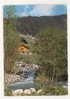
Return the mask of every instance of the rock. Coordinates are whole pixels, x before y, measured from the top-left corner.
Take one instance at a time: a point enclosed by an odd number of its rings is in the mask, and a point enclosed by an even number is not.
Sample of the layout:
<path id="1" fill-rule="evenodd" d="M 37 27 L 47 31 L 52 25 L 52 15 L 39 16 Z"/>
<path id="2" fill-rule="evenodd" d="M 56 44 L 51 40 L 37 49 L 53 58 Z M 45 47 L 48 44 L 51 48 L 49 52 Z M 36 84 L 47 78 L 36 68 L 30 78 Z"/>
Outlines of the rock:
<path id="1" fill-rule="evenodd" d="M 23 89 L 18 89 L 14 91 L 12 91 L 12 93 L 14 96 L 23 94 Z"/>
<path id="2" fill-rule="evenodd" d="M 30 88 L 31 92 L 34 93 L 36 92 L 36 89 L 34 88 Z"/>
<path id="3" fill-rule="evenodd" d="M 33 68 L 34 70 L 38 70 L 39 68 L 39 66 L 35 64 L 33 64 Z"/>
<path id="4" fill-rule="evenodd" d="M 37 94 L 41 93 L 42 91 L 42 89 L 39 89 L 37 92 Z"/>
<path id="5" fill-rule="evenodd" d="M 25 94 L 29 95 L 32 94 L 31 90 L 29 89 L 25 89 L 24 91 L 24 95 Z"/>
<path id="6" fill-rule="evenodd" d="M 30 51 L 29 53 L 30 57 L 32 54 Z"/>
<path id="7" fill-rule="evenodd" d="M 17 81 L 20 81 L 20 75 L 12 74 L 5 73 L 5 85 L 7 86 Z"/>

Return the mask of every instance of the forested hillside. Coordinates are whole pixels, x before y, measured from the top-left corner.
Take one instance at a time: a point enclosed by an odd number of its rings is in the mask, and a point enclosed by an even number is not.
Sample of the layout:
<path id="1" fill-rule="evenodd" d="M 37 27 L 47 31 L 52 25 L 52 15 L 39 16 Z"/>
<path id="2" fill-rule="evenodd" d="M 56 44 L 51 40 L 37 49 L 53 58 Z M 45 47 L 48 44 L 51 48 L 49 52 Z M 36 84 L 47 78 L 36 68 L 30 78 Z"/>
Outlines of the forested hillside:
<path id="1" fill-rule="evenodd" d="M 32 51 L 33 55 L 34 56 L 30 56 L 26 55 L 28 56 L 23 57 L 24 60 L 25 58 L 26 57 L 26 61 L 27 60 L 33 63 L 33 62 L 42 66 L 43 67 L 42 71 L 46 72 L 49 76 L 50 78 L 50 75 L 52 80 L 53 79 L 56 77 L 55 76 L 59 76 L 57 77 L 56 78 L 58 78 L 59 77 L 59 80 L 63 79 L 66 80 L 67 78 L 67 16 L 65 15 L 61 15 L 59 16 L 49 16 L 35 17 L 31 17 L 17 18 L 13 21 L 16 23 L 16 28 L 19 33 L 18 35 L 23 34 L 23 35 L 27 35 L 28 34 L 33 36 L 34 38 L 35 36 L 35 43 L 28 41 L 28 43 L 30 47 L 30 51 Z M 10 23 L 8 22 L 10 21 L 12 22 L 13 19 L 5 19 L 5 25 Z M 8 26 L 8 24 L 4 30 L 6 29 L 6 31 L 4 32 L 11 30 L 7 28 Z M 56 72 L 56 74 L 54 73 L 52 72 Z M 49 71 L 49 72 L 46 71 L 50 70 Z M 54 76 L 53 78 L 52 76 Z"/>
<path id="2" fill-rule="evenodd" d="M 17 18 L 17 29 L 20 33 L 25 34 L 29 34 L 34 35 L 42 30 L 46 29 L 51 26 L 51 27 L 54 26 L 55 27 L 56 26 L 60 28 L 60 29 L 64 29 L 66 32 L 67 27 L 66 23 L 67 25 L 67 16 L 65 15 L 61 15 L 59 16 L 44 16 L 38 17 L 34 17 L 28 16 L 30 17 L 26 17 L 22 18 L 24 17 L 20 18 Z"/>
<path id="3" fill-rule="evenodd" d="M 25 63 L 25 66 L 35 65 L 39 67 L 39 68 L 36 72 L 36 77 L 34 80 L 35 83 L 40 83 L 41 85 L 41 89 L 45 88 L 44 85 L 46 86 L 50 85 L 50 87 L 47 87 L 48 89 L 49 90 L 45 89 L 44 90 L 42 94 L 47 95 L 47 93 L 51 95 L 56 95 L 67 94 L 67 90 L 63 89 L 60 85 L 60 88 L 58 84 L 60 82 L 67 82 L 68 78 L 67 61 L 67 16 L 65 15 L 62 15 L 58 16 L 48 16 L 34 17 L 28 16 L 30 17 L 12 18 L 5 18 L 4 21 L 4 36 L 5 60 L 5 72 L 9 74 L 19 74 L 21 77 L 21 74 L 17 72 L 18 69 L 15 63 L 20 61 L 23 63 Z M 28 49 L 28 51 L 24 53 L 25 52 L 20 53 L 17 49 L 22 46 L 26 45 Z M 24 64 L 21 65 L 24 67 Z"/>
<path id="4" fill-rule="evenodd" d="M 36 17 L 32 17 L 28 16 L 30 17 L 21 18 L 17 18 L 17 30 L 22 34 L 29 34 L 36 37 L 35 44 L 31 45 L 31 49 L 33 52 L 34 53 L 35 51 L 35 57 L 34 55 L 35 59 L 37 56 L 37 60 L 36 63 L 42 66 L 42 72 L 45 72 L 47 76 L 48 75 L 50 79 L 60 80 L 64 79 L 62 80 L 67 80 L 67 16 L 65 15 L 62 15 L 58 16 L 48 16 Z"/>

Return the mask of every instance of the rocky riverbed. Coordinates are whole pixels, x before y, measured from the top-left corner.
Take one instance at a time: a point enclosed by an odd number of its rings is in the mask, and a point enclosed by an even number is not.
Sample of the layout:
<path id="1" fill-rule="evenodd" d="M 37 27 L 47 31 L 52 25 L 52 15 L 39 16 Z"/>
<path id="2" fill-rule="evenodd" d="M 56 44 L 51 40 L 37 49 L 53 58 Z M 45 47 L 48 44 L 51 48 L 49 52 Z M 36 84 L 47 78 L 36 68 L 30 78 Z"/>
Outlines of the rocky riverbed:
<path id="1" fill-rule="evenodd" d="M 21 79 L 20 75 L 12 74 L 5 73 L 5 87 L 6 87 L 13 83 L 20 81 Z"/>
<path id="2" fill-rule="evenodd" d="M 47 84 L 42 85 L 44 86 L 41 85 L 40 87 L 40 83 L 38 83 L 34 82 L 36 73 L 39 68 L 39 66 L 34 64 L 22 64 L 21 66 L 20 64 L 19 71 L 18 72 L 9 74 L 7 73 L 5 73 L 5 88 L 7 88 L 11 89 L 11 95 L 15 96 L 19 95 L 22 96 L 31 95 L 35 95 L 46 94 L 46 91 L 48 88 L 48 86 L 52 85 L 53 90 L 57 89 L 55 88 L 57 87 L 60 93 L 60 95 L 62 91 L 63 93 L 62 94 L 66 94 L 67 92 L 67 83 L 57 82 L 59 83 L 49 84 L 51 83 Z M 49 86 L 50 90 L 49 88 L 50 92 L 51 95 L 52 93 L 52 91 L 50 87 Z M 46 88 L 46 90 L 42 90 L 44 89 L 42 88 Z"/>
<path id="3" fill-rule="evenodd" d="M 5 85 L 6 87 L 9 86 L 9 85 L 14 83 L 17 82 L 23 81 L 23 83 L 25 79 L 30 80 L 34 80 L 35 76 L 35 73 L 38 68 L 39 68 L 38 65 L 32 64 L 22 64 L 18 65 L 19 67 L 19 69 L 17 73 L 12 73 L 8 74 L 10 73 L 5 73 Z"/>
<path id="4" fill-rule="evenodd" d="M 23 89 L 12 90 L 12 94 L 13 96 L 22 95 L 27 95 L 36 94 L 40 94 L 42 91 L 42 89 L 35 90 L 37 89 L 34 88 L 29 88 L 31 89 L 27 89 L 23 90 Z"/>

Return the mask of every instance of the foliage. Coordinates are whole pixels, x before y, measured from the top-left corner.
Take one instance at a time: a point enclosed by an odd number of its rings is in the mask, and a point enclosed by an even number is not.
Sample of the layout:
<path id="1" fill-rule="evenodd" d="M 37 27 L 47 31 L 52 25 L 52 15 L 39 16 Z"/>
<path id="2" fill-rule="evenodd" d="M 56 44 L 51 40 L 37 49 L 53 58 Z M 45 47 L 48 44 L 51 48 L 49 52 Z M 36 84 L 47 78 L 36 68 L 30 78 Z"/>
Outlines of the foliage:
<path id="1" fill-rule="evenodd" d="M 32 55 L 29 55 L 29 53 L 23 53 L 18 56 L 17 61 L 22 61 L 28 64 L 37 64 L 38 62 L 36 55 L 37 57 L 37 55 L 30 52 Z"/>
<path id="2" fill-rule="evenodd" d="M 67 95 L 68 93 L 67 89 L 66 89 L 61 86 L 57 86 L 49 85 L 50 86 L 43 88 L 45 87 L 41 87 L 42 90 L 43 91 L 38 94 L 37 92 L 35 93 L 33 93 L 30 95 L 18 94 L 18 96 L 42 96 L 55 95 Z M 5 91 L 5 96 L 14 96 L 12 94 L 12 90 L 10 88 L 6 88 Z"/>
<path id="3" fill-rule="evenodd" d="M 46 73 L 39 73 L 39 71 L 35 80 L 34 79 L 35 83 L 38 83 L 42 85 L 41 88 L 43 85 L 44 84 L 47 82 L 48 82 L 48 77 L 44 74 Z"/>
<path id="4" fill-rule="evenodd" d="M 5 88 L 4 94 L 6 95 L 4 96 L 12 96 L 12 90 L 9 88 Z"/>
<path id="5" fill-rule="evenodd" d="M 34 45 L 33 43 L 33 47 L 32 52 L 37 54 L 37 57 L 38 63 L 41 67 L 40 68 L 41 72 L 44 72 L 46 75 L 47 76 L 49 77 L 49 80 L 57 80 L 55 81 L 59 80 L 63 80 L 61 79 L 66 80 L 67 78 L 67 36 L 65 31 L 57 27 L 50 27 L 46 30 L 44 30 L 39 33 L 36 35 L 36 40 Z"/>
<path id="6" fill-rule="evenodd" d="M 19 44 L 19 40 L 18 33 L 16 29 L 16 22 L 13 21 L 16 20 L 15 14 L 14 16 L 15 10 L 14 12 L 15 8 L 13 7 L 14 8 L 9 7 L 7 8 L 6 9 L 6 13 L 7 11 L 6 16 L 7 14 L 8 18 L 11 18 L 13 13 L 13 17 L 12 20 L 8 19 L 7 21 L 4 21 L 4 40 L 5 54 L 5 71 L 9 73 L 16 71 L 15 70 L 15 62 L 17 55 L 17 48 Z"/>
<path id="7" fill-rule="evenodd" d="M 67 16 L 65 15 L 61 15 L 59 16 L 44 16 L 36 17 L 32 17 L 30 16 L 26 17 L 22 18 L 24 17 L 18 18 L 17 19 L 17 28 L 20 33 L 21 31 L 21 33 L 26 35 L 27 34 L 34 36 L 42 30 L 47 29 L 49 29 L 47 28 L 51 26 L 52 28 L 52 26 L 56 27 L 57 25 L 58 28 L 66 30 L 67 26 L 66 28 L 67 18 Z"/>
<path id="8" fill-rule="evenodd" d="M 30 95 L 19 94 L 18 96 L 42 96 L 55 95 L 67 95 L 68 94 L 67 89 L 66 89 L 61 86 L 54 86 L 50 85 L 50 86 L 43 88 L 45 87 L 41 87 L 42 91 L 42 92 L 38 94 L 37 92 L 35 93 L 33 93 Z M 12 90 L 8 88 L 6 88 L 5 91 L 5 96 L 12 96 Z"/>
<path id="9" fill-rule="evenodd" d="M 51 86 L 45 87 L 46 88 L 41 87 L 42 91 L 42 93 L 41 91 L 38 95 L 38 93 L 34 93 L 30 95 L 26 95 L 22 94 L 22 96 L 49 96 L 53 95 L 56 96 L 63 95 L 67 95 L 68 93 L 67 89 L 66 89 L 61 86 L 55 86 L 49 85 Z"/>
<path id="10" fill-rule="evenodd" d="M 9 18 L 7 19 L 16 17 L 16 13 L 13 13 L 17 11 L 16 10 L 14 5 L 12 6 L 11 6 L 7 5 L 9 6 L 4 6 L 4 17 Z"/>
<path id="11" fill-rule="evenodd" d="M 43 89 L 42 93 L 39 94 L 46 95 L 67 95 L 68 93 L 67 94 L 67 89 L 66 89 L 61 86 L 56 86 L 50 85 L 46 88 L 43 88 Z"/>

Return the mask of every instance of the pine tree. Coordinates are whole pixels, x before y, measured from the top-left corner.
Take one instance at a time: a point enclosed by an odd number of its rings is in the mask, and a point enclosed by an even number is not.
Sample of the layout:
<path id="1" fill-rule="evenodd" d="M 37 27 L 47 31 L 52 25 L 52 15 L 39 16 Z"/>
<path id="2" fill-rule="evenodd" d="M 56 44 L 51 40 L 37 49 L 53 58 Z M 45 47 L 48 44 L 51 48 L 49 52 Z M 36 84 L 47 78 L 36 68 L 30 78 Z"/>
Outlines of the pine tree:
<path id="1" fill-rule="evenodd" d="M 5 54 L 5 71 L 8 72 L 14 72 L 15 68 L 15 63 L 17 56 L 17 48 L 19 44 L 19 36 L 17 35 L 19 35 L 16 29 L 16 21 L 15 10 L 15 6 L 5 6 L 5 11 L 4 9 L 5 13 L 5 14 L 4 18 L 5 16 L 4 21 L 4 40 Z"/>

